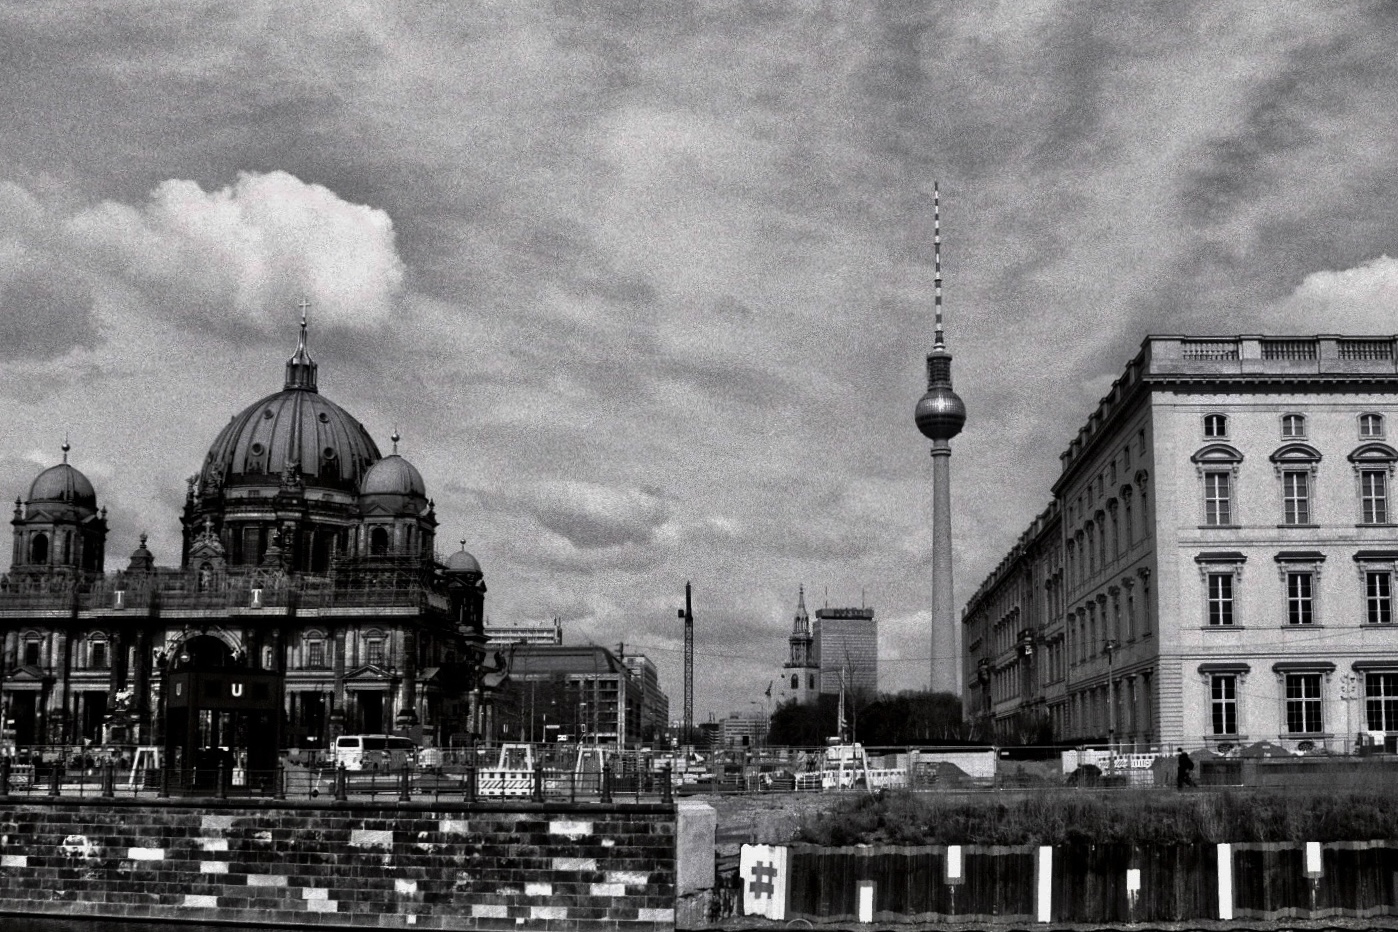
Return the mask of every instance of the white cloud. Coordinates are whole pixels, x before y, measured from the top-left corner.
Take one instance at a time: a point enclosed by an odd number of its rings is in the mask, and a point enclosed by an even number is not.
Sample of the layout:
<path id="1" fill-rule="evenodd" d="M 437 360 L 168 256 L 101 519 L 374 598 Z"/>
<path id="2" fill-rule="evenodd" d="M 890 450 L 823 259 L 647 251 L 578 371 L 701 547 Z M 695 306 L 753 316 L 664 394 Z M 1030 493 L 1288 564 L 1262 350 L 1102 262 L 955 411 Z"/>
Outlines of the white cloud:
<path id="1" fill-rule="evenodd" d="M 1335 271 L 1324 270 L 1309 274 L 1291 295 L 1276 310 L 1276 323 L 1288 322 L 1286 328 L 1294 332 L 1315 332 L 1356 334 L 1387 334 L 1395 331 L 1394 312 L 1398 307 L 1398 259 L 1383 255 L 1353 268 Z"/>
<path id="2" fill-rule="evenodd" d="M 367 329 L 388 319 L 403 281 L 404 265 L 395 248 L 393 223 L 385 211 L 347 202 L 328 189 L 279 171 L 265 174 L 241 173 L 233 185 L 208 193 L 192 180 L 167 180 L 156 187 L 146 204 L 140 207 L 109 201 L 70 217 L 65 226 L 76 248 L 174 312 L 217 325 L 218 321 L 267 332 L 284 327 L 289 307 L 305 296 L 313 305 L 316 323 Z"/>

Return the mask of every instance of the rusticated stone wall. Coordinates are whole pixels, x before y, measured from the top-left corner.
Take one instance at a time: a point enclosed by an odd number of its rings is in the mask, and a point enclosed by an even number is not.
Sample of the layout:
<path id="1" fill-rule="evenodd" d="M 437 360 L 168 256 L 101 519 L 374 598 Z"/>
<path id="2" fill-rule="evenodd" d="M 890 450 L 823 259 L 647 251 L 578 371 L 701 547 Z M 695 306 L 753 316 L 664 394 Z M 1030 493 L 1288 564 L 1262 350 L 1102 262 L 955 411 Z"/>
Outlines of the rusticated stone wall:
<path id="1" fill-rule="evenodd" d="M 673 929 L 676 865 L 675 808 L 667 805 L 537 804 L 450 806 L 435 804 L 288 803 L 202 800 L 0 800 L 0 913 L 243 922 L 261 924 L 469 930 Z"/>

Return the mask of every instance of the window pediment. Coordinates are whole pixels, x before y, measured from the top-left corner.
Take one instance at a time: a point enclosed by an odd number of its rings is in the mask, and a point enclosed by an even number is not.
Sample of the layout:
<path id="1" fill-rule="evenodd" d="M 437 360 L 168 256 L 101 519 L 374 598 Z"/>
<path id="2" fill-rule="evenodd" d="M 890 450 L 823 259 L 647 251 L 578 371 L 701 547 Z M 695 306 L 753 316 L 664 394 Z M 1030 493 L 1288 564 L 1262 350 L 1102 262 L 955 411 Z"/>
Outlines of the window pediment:
<path id="1" fill-rule="evenodd" d="M 1238 565 L 1246 562 L 1247 556 L 1241 552 L 1235 551 L 1211 551 L 1196 554 L 1194 559 L 1197 564 L 1204 565 Z"/>
<path id="2" fill-rule="evenodd" d="M 1380 443 L 1369 443 L 1358 447 L 1348 455 L 1349 461 L 1356 464 L 1369 463 L 1391 465 L 1398 460 L 1398 452 L 1388 445 Z"/>
<path id="3" fill-rule="evenodd" d="M 1328 556 L 1321 551 L 1280 551 L 1273 557 L 1278 564 L 1316 564 L 1323 563 Z"/>
<path id="4" fill-rule="evenodd" d="M 1247 675 L 1251 670 L 1250 665 L 1242 662 L 1206 662 L 1199 665 L 1198 673 L 1203 676 L 1211 674 L 1230 674 Z"/>
<path id="5" fill-rule="evenodd" d="M 1203 466 L 1214 464 L 1221 465 L 1235 465 L 1243 461 L 1243 454 L 1231 445 L 1220 443 L 1215 443 L 1202 448 L 1191 457 L 1191 461 L 1198 465 Z"/>
<path id="6" fill-rule="evenodd" d="M 1333 662 L 1323 661 L 1283 661 L 1272 664 L 1273 672 L 1279 675 L 1287 673 L 1321 673 L 1328 674 L 1333 673 L 1336 667 Z"/>
<path id="7" fill-rule="evenodd" d="M 1283 446 L 1277 450 L 1269 457 L 1271 462 L 1278 465 L 1295 464 L 1311 465 L 1320 462 L 1322 455 L 1315 447 L 1302 443 L 1291 443 Z"/>

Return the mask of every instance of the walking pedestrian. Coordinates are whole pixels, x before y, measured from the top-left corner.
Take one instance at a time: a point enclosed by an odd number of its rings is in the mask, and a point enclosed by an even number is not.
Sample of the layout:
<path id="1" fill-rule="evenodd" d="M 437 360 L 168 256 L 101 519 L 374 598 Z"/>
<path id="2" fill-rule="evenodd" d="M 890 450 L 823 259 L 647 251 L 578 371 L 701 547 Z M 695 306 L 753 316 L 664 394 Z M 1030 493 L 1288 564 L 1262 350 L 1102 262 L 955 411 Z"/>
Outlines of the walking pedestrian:
<path id="1" fill-rule="evenodd" d="M 1183 747 L 1178 750 L 1177 765 L 1177 789 L 1181 790 L 1186 786 L 1198 787 L 1192 775 L 1195 764 Z"/>

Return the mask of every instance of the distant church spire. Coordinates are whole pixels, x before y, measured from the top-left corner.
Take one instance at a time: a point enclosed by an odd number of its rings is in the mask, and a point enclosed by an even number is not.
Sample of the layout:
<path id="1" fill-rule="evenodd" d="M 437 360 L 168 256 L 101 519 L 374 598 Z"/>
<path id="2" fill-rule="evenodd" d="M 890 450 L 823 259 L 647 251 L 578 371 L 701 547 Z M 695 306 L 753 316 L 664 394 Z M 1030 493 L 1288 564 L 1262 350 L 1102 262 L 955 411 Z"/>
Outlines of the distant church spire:
<path id="1" fill-rule="evenodd" d="M 304 297 L 298 306 L 301 311 L 300 333 L 296 350 L 286 365 L 285 389 L 300 389 L 314 392 L 317 391 L 317 366 L 307 352 L 307 310 L 310 305 Z"/>

